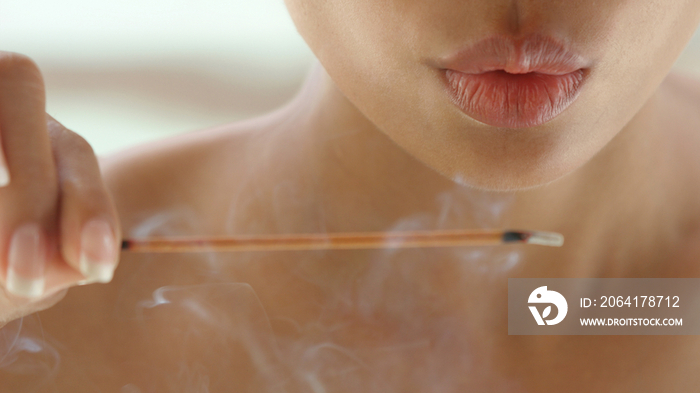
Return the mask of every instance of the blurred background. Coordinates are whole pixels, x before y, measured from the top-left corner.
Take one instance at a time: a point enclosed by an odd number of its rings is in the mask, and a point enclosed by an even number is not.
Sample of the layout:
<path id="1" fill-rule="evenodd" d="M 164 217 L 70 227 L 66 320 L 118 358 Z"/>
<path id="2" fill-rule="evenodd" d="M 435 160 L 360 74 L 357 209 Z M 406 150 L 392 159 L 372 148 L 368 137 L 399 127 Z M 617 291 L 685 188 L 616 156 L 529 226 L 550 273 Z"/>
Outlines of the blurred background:
<path id="1" fill-rule="evenodd" d="M 2 0 L 0 4 L 0 50 L 20 52 L 34 59 L 43 72 L 47 90 L 47 111 L 67 127 L 84 136 L 99 154 L 110 153 L 135 144 L 259 115 L 282 105 L 296 93 L 315 57 L 296 31 L 282 0 L 124 0 L 116 1 L 94 0 Z M 700 30 L 675 65 L 679 70 L 700 77 Z"/>

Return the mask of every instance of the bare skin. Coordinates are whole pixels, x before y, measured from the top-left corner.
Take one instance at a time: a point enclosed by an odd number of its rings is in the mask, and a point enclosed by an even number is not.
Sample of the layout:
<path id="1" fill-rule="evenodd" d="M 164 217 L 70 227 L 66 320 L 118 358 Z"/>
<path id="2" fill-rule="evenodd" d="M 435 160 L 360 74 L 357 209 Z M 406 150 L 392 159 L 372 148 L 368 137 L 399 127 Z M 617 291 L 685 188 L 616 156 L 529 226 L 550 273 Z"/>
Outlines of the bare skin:
<path id="1" fill-rule="evenodd" d="M 698 277 L 700 250 L 700 163 L 695 154 L 700 143 L 700 83 L 667 72 L 700 19 L 700 6 L 693 2 L 606 2 L 605 7 L 578 1 L 555 3 L 355 1 L 350 8 L 339 2 L 289 0 L 287 5 L 300 32 L 323 63 L 294 102 L 266 116 L 170 139 L 101 159 L 101 177 L 77 172 L 94 194 L 54 195 L 65 183 L 30 195 L 43 203 L 46 224 L 85 214 L 78 208 L 56 216 L 48 213 L 69 201 L 93 201 L 110 195 L 116 207 L 104 203 L 93 210 L 103 217 L 120 219 L 113 225 L 115 236 L 235 234 L 366 231 L 402 229 L 509 227 L 558 231 L 566 237 L 565 247 L 511 246 L 390 251 L 287 252 L 184 255 L 140 255 L 124 253 L 111 283 L 71 288 L 61 302 L 59 296 L 13 308 L 0 302 L 0 317 L 11 319 L 45 309 L 24 319 L 28 322 L 40 319 L 41 348 L 28 358 L 35 371 L 23 374 L 5 366 L 0 381 L 8 390 L 137 392 L 156 391 L 311 391 L 678 392 L 698 391 L 699 341 L 692 336 L 513 336 L 507 335 L 507 277 Z M 550 122 L 534 130 L 493 130 L 463 117 L 439 95 L 433 69 L 421 60 L 493 31 L 520 36 L 540 29 L 566 33 L 595 64 L 590 82 L 577 103 Z M 75 227 L 61 231 L 60 258 L 53 263 L 51 290 L 74 285 L 82 278 L 76 263 Z M 77 168 L 94 168 L 87 159 L 80 165 L 56 164 L 59 179 Z M 67 147 L 46 143 L 58 158 L 74 156 Z M 44 155 L 46 183 L 54 185 L 54 169 Z M 40 105 L 29 106 L 35 120 L 43 116 Z M 5 127 L 2 136 L 22 134 Z M 14 179 L 10 186 L 25 198 Z M 13 205 L 0 193 L 0 204 Z"/>
<path id="2" fill-rule="evenodd" d="M 545 187 L 505 197 L 508 206 L 500 218 L 475 219 L 468 214 L 480 200 L 499 201 L 495 195 L 458 187 L 413 160 L 380 134 L 352 134 L 344 138 L 367 138 L 358 143 L 317 144 L 327 136 L 307 137 L 306 133 L 321 132 L 301 125 L 282 113 L 227 127 L 172 139 L 167 143 L 102 160 L 106 181 L 115 198 L 125 233 L 133 236 L 143 231 L 144 219 L 185 206 L 194 213 L 178 214 L 152 232 L 156 234 L 211 234 L 373 230 L 395 227 L 398 219 L 428 213 L 415 220 L 420 227 L 454 227 L 507 226 L 561 231 L 566 237 L 565 248 L 505 246 L 494 249 L 481 248 L 481 258 L 465 249 L 404 251 L 393 254 L 359 251 L 222 254 L 214 262 L 202 256 L 124 254 L 112 284 L 73 288 L 60 304 L 39 313 L 45 330 L 81 358 L 66 359 L 56 379 L 60 391 L 115 391 L 124 386 L 177 391 L 170 383 L 202 388 L 195 369 L 206 375 L 209 391 L 307 391 L 320 384 L 330 391 L 420 391 L 442 384 L 450 390 L 522 392 L 617 392 L 694 391 L 700 384 L 697 375 L 699 341 L 691 336 L 508 336 L 506 330 L 506 286 L 508 277 L 697 277 L 699 250 L 697 244 L 698 202 L 692 198 L 699 179 L 700 162 L 692 156 L 700 120 L 694 109 L 700 101 L 698 85 L 672 73 L 657 92 L 654 111 L 636 124 L 659 126 L 635 129 L 647 138 L 674 130 L 663 150 L 654 144 L 654 159 L 640 153 L 632 166 L 658 162 L 634 188 L 616 181 L 616 170 L 603 177 L 582 167 L 580 177 L 597 176 L 600 189 L 580 186 L 573 176 Z M 187 313 L 137 307 L 163 286 L 190 289 L 189 296 L 205 296 L 207 307 L 220 313 L 216 328 Z M 220 299 L 197 292 L 213 282 L 247 283 Z M 454 197 L 449 216 L 439 223 L 440 207 L 434 201 L 442 191 Z M 111 370 L 107 377 L 95 378 L 77 371 L 86 367 Z M 183 329 L 198 327 L 204 336 L 181 342 Z M 620 152 L 595 156 L 590 166 L 606 160 L 623 160 Z M 408 197 L 400 205 L 386 196 L 400 191 Z M 217 352 L 224 332 L 228 337 L 226 352 Z M 255 328 L 245 344 L 234 337 Z M 71 323 L 87 313 L 91 319 L 77 327 Z M 256 168 L 249 157 L 270 156 Z M 503 259 L 515 251 L 518 262 L 510 265 Z M 546 191 L 575 197 L 548 198 Z M 372 162 L 372 176 L 360 171 Z M 629 174 L 623 165 L 604 164 Z M 619 220 L 609 220 L 611 210 L 619 212 Z M 289 178 L 292 186 L 275 192 Z M 378 181 L 382 176 L 392 176 L 393 182 Z M 278 351 L 267 341 L 274 335 Z M 135 315 L 150 317 L 136 324 Z M 392 165 L 412 170 L 393 171 Z M 660 181 L 668 185 L 658 194 Z M 232 328 L 232 320 L 246 321 Z M 298 373 L 305 369 L 313 380 Z"/>

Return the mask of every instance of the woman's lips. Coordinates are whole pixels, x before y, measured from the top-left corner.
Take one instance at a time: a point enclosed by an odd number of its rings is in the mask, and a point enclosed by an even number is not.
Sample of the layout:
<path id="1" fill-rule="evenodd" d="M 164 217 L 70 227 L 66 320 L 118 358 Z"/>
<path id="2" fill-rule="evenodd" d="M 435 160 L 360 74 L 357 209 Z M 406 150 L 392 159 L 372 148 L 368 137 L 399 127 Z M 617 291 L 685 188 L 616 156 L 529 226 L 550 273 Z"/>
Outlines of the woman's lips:
<path id="1" fill-rule="evenodd" d="M 445 71 L 451 101 L 465 113 L 476 120 L 495 127 L 518 128 L 538 126 L 551 120 L 567 108 L 578 96 L 583 78 L 583 69 L 561 75 L 555 75 L 533 72 L 521 74 L 510 74 L 504 71 L 491 71 L 478 74 L 467 74 L 449 69 Z"/>
<path id="2" fill-rule="evenodd" d="M 588 62 L 555 39 L 547 36 L 534 35 L 520 40 L 499 36 L 491 37 L 445 58 L 439 63 L 451 101 L 466 114 L 476 120 L 495 127 L 517 128 L 532 127 L 546 123 L 558 115 L 574 102 L 578 95 L 587 70 Z"/>

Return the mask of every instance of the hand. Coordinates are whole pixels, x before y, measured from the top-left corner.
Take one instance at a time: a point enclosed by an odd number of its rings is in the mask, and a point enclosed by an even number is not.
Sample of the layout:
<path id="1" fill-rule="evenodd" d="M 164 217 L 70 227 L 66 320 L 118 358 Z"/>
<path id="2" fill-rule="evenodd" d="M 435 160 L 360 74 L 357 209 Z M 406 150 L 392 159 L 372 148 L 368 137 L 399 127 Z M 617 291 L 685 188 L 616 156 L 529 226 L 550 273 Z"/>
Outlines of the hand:
<path id="1" fill-rule="evenodd" d="M 67 287 L 94 282 L 109 282 L 117 265 L 121 235 L 115 207 L 101 177 L 97 159 L 89 144 L 82 138 L 64 127 L 45 112 L 45 93 L 43 79 L 37 65 L 28 57 L 14 53 L 0 52 L 0 327 L 8 321 L 51 306 L 64 297 Z"/>

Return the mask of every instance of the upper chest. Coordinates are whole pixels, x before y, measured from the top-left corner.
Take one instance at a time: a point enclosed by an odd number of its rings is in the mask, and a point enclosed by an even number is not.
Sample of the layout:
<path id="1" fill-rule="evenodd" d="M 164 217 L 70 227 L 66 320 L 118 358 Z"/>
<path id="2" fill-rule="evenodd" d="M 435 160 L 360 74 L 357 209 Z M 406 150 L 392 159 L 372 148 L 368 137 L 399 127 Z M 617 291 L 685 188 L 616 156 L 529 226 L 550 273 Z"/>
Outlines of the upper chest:
<path id="1" fill-rule="evenodd" d="M 62 361 L 55 378 L 60 387 L 82 380 L 105 387 L 102 391 L 117 391 L 126 384 L 144 391 L 267 391 L 313 391 L 321 386 L 329 391 L 429 391 L 441 388 L 450 391 L 555 392 L 600 391 L 620 392 L 691 391 L 697 388 L 698 340 L 691 336 L 508 336 L 504 275 L 486 269 L 507 268 L 509 254 L 481 251 L 484 265 L 478 266 L 477 254 L 467 254 L 462 261 L 439 259 L 436 254 L 416 252 L 388 254 L 339 253 L 331 260 L 318 253 L 281 253 L 273 257 L 252 253 L 223 256 L 125 256 L 112 284 L 74 288 L 58 306 L 40 313 L 46 335 L 57 344 Z M 334 262 L 339 269 L 319 269 Z"/>

